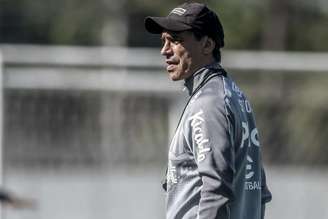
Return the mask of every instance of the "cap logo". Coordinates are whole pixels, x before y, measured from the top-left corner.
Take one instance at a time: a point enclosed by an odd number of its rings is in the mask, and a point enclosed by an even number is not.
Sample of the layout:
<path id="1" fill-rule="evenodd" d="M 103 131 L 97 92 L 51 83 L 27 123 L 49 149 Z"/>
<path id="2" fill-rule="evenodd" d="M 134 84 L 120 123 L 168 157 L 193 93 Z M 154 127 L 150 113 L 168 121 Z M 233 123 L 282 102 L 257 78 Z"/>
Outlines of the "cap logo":
<path id="1" fill-rule="evenodd" d="M 169 13 L 172 14 L 170 13 L 176 14 L 182 16 L 186 11 L 186 9 L 182 8 L 175 8 Z"/>

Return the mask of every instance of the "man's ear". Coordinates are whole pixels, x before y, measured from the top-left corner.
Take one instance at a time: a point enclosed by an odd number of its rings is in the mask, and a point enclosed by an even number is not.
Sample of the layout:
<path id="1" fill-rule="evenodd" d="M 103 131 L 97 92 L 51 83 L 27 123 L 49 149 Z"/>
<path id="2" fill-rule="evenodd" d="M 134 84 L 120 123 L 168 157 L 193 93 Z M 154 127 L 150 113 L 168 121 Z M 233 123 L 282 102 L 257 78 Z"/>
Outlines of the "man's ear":
<path id="1" fill-rule="evenodd" d="M 207 36 L 204 36 L 202 40 L 203 54 L 205 55 L 212 54 L 212 50 L 213 51 L 215 47 L 215 43 L 213 39 Z"/>

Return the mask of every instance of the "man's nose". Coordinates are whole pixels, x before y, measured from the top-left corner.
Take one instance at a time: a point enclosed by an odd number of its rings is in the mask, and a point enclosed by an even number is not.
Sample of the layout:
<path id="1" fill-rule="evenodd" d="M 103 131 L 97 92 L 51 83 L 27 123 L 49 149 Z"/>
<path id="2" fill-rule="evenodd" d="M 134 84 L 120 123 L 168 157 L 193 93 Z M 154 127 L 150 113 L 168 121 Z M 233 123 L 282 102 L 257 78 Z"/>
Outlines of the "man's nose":
<path id="1" fill-rule="evenodd" d="M 166 56 L 172 54 L 172 50 L 170 46 L 170 43 L 169 42 L 165 42 L 161 50 L 161 55 Z"/>

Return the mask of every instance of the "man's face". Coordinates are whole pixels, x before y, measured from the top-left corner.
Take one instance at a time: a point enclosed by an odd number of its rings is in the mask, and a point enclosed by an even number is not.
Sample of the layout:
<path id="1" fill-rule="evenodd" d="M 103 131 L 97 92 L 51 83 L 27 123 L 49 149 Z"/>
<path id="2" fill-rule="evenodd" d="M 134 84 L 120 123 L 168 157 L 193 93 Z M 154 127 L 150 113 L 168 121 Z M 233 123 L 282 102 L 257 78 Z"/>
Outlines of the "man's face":
<path id="1" fill-rule="evenodd" d="M 165 56 L 167 65 L 166 69 L 169 74 L 170 79 L 174 81 L 185 79 L 192 75 L 198 68 L 202 67 L 201 63 L 203 62 L 201 41 L 197 40 L 192 32 L 188 31 L 181 32 L 163 32 L 161 37 L 163 44 L 161 51 L 161 55 Z"/>

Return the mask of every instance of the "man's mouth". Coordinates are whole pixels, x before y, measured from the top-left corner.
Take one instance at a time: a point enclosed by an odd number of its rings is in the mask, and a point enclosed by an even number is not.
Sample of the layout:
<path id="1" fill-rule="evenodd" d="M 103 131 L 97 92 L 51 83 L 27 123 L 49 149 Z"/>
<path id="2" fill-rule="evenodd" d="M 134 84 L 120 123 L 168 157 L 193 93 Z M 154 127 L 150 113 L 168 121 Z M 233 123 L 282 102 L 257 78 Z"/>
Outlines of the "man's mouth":
<path id="1" fill-rule="evenodd" d="M 178 63 L 170 61 L 166 61 L 167 65 L 166 70 L 169 72 L 173 71 L 175 67 L 176 67 Z"/>
<path id="2" fill-rule="evenodd" d="M 176 65 L 174 64 L 169 64 L 171 65 L 167 65 L 166 70 L 169 72 L 173 71 Z"/>

